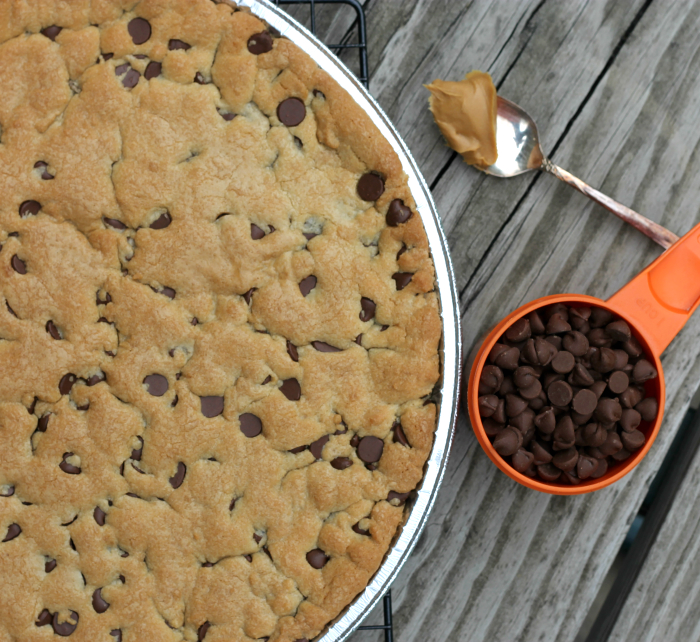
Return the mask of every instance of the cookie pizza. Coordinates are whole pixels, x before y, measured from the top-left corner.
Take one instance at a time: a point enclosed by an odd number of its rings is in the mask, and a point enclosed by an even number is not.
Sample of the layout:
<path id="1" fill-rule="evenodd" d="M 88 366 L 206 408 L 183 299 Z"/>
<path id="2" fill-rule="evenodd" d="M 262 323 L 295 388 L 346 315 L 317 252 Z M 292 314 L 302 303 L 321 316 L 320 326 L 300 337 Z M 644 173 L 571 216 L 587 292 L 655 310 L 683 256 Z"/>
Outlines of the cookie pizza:
<path id="1" fill-rule="evenodd" d="M 362 109 L 310 57 L 245 10 L 208 0 L 4 0 L 0 7 L 0 516 L 0 641 L 22 642 L 69 637 L 77 642 L 312 640 L 365 588 L 390 548 L 432 448 L 437 415 L 432 391 L 440 377 L 441 320 L 427 238 L 398 157 Z"/>

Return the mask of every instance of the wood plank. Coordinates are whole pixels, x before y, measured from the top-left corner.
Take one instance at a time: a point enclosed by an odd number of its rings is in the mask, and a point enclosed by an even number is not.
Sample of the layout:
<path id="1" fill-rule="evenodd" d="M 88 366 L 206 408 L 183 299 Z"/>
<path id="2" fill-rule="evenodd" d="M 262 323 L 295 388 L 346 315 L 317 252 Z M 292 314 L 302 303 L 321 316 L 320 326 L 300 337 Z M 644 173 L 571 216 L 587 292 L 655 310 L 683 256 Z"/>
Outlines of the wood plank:
<path id="1" fill-rule="evenodd" d="M 700 621 L 697 616 L 700 605 L 700 590 L 697 579 L 700 569 L 700 501 L 697 490 L 700 483 L 700 453 L 696 453 L 689 472 L 685 479 L 643 568 L 609 639 L 612 642 L 620 642 L 633 639 L 643 642 L 653 642 L 660 639 L 691 641 L 700 639 Z"/>
<path id="2" fill-rule="evenodd" d="M 542 640 L 574 638 L 694 394 L 700 372 L 700 317 L 696 316 L 666 352 L 663 361 L 667 376 L 667 413 L 661 433 L 645 461 L 621 482 L 593 495 L 571 498 L 551 497 L 523 489 L 496 470 L 480 450 L 464 417 L 460 420 L 447 476 L 424 536 L 394 585 L 394 617 L 398 640 Z M 528 107 L 536 118 L 550 148 L 560 139 L 553 160 L 610 194 L 682 234 L 696 221 L 695 196 L 700 189 L 696 106 L 700 96 L 700 3 L 648 3 L 543 3 L 528 22 L 524 12 L 514 24 L 514 33 L 497 41 L 509 65 L 493 58 L 494 77 L 502 82 L 501 93 Z M 437 182 L 435 194 L 451 244 L 464 313 L 464 337 L 467 348 L 499 318 L 524 301 L 552 292 L 570 291 L 609 296 L 660 252 L 651 242 L 551 177 L 532 175 L 506 181 L 483 176 L 459 163 L 452 163 Z M 438 66 L 454 47 L 454 30 L 443 28 L 440 43 L 430 26 L 401 12 L 400 22 L 382 53 L 373 79 L 379 99 L 400 127 L 430 180 L 437 178 L 443 161 L 435 128 L 412 102 L 394 96 L 416 96 L 419 84 L 436 76 L 454 77 Z M 413 3 L 412 10 L 435 24 L 447 10 L 437 1 Z M 499 15 L 483 15 L 482 21 L 510 25 L 519 8 L 492 5 Z M 483 57 L 454 55 L 455 69 L 486 68 Z M 456 18 L 464 28 L 468 11 L 473 19 L 485 4 L 474 3 Z M 423 53 L 418 63 L 406 49 L 415 45 Z M 488 49 L 474 32 L 479 54 Z M 381 639 L 364 633 L 361 641 Z M 396 70 L 403 74 L 400 82 L 392 77 Z M 510 49 L 504 39 L 521 44 Z M 431 46 L 421 44 L 424 32 Z M 399 70 L 401 59 L 409 69 Z"/>
<path id="3" fill-rule="evenodd" d="M 670 639 L 692 639 L 686 635 L 680 636 L 669 633 L 679 624 L 678 611 L 692 604 L 687 591 L 679 596 L 668 586 L 670 580 L 678 586 L 684 583 L 679 580 L 689 568 L 683 564 L 678 574 L 671 560 L 679 561 L 679 553 L 687 553 L 688 535 L 693 536 L 698 528 L 698 514 L 692 510 L 697 500 L 697 478 L 693 479 L 700 468 L 700 413 L 695 412 L 691 420 L 685 421 L 669 452 L 650 494 L 654 496 L 631 546 L 620 565 L 619 571 L 594 623 L 586 638 L 586 642 L 598 642 L 616 639 L 629 639 L 628 635 L 653 613 L 652 623 L 634 636 L 655 635 L 661 630 Z M 655 583 L 668 568 L 673 569 L 665 585 L 656 586 L 653 593 L 646 592 L 641 586 Z M 667 596 L 673 598 L 672 606 L 660 617 L 657 603 Z M 690 500 L 678 495 L 682 488 L 684 493 L 690 492 Z M 686 546 L 679 545 L 678 537 L 681 533 Z M 659 620 L 669 620 L 659 629 Z M 693 574 L 691 584 L 693 585 L 698 574 Z M 669 458 L 673 458 L 671 464 L 667 469 Z M 694 595 L 696 603 L 700 596 Z M 662 530 L 666 531 L 659 537 Z"/>

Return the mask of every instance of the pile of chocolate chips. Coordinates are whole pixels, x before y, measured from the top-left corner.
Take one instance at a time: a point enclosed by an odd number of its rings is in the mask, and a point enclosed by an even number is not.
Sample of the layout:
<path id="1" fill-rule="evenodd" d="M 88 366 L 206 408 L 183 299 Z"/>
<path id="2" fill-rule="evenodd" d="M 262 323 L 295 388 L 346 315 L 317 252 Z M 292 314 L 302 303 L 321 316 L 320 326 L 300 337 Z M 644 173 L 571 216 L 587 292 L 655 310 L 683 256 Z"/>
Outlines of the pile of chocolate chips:
<path id="1" fill-rule="evenodd" d="M 640 343 L 632 335 L 628 324 L 605 309 L 594 307 L 570 307 L 563 304 L 555 304 L 534 311 L 512 324 L 493 347 L 479 382 L 479 411 L 484 429 L 497 452 L 518 472 L 549 482 L 577 484 L 584 480 L 602 477 L 611 466 L 626 459 L 645 444 L 646 438 L 640 427 L 641 421 L 652 422 L 658 413 L 658 400 L 645 394 L 644 382 L 657 377 L 657 371 L 645 357 Z"/>

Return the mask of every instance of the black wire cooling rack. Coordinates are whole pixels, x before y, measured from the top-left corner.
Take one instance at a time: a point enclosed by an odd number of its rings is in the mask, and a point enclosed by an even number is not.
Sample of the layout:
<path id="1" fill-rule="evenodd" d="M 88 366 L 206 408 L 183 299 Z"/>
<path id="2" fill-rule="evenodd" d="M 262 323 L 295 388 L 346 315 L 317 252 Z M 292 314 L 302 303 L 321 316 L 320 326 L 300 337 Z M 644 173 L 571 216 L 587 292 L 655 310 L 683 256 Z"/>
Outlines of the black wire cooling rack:
<path id="1" fill-rule="evenodd" d="M 325 43 L 336 55 L 345 49 L 357 49 L 359 57 L 359 68 L 360 72 L 358 79 L 368 88 L 369 75 L 368 64 L 366 26 L 365 13 L 363 7 L 358 0 L 274 0 L 275 4 L 283 8 L 287 5 L 307 5 L 309 9 L 310 31 L 317 36 L 317 21 L 316 10 L 318 6 L 323 4 L 344 5 L 351 7 L 356 12 L 356 18 L 344 40 L 351 37 L 354 31 L 357 37 L 357 42 Z M 384 630 L 384 642 L 394 642 L 393 629 L 391 588 L 383 596 L 384 623 L 380 625 L 367 625 L 358 627 L 357 631 Z"/>
<path id="2" fill-rule="evenodd" d="M 343 40 L 350 37 L 354 31 L 357 37 L 357 42 L 325 43 L 334 53 L 338 54 L 345 49 L 357 49 L 359 57 L 359 68 L 360 72 L 358 78 L 367 88 L 369 79 L 368 66 L 366 24 L 364 9 L 358 0 L 274 0 L 275 4 L 283 8 L 287 5 L 308 5 L 310 14 L 310 31 L 317 36 L 317 21 L 316 10 L 319 5 L 343 5 L 353 8 L 356 14 L 355 21 Z"/>

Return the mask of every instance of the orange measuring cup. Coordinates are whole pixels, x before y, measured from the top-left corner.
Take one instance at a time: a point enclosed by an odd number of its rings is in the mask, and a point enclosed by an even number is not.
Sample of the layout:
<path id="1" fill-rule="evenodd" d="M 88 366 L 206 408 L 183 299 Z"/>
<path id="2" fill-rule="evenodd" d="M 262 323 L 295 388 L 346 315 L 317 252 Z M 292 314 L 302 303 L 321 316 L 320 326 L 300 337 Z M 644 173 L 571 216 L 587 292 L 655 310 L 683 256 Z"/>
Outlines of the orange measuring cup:
<path id="1" fill-rule="evenodd" d="M 665 385 L 660 356 L 668 345 L 685 324 L 700 303 L 700 223 L 673 245 L 625 286 L 606 301 L 590 296 L 575 294 L 562 294 L 542 297 L 519 308 L 500 321 L 491 331 L 478 350 L 471 368 L 467 392 L 468 410 L 473 429 L 482 447 L 491 460 L 512 479 L 532 489 L 552 494 L 573 495 L 595 491 L 610 485 L 631 471 L 648 452 L 659 430 L 662 421 L 665 396 Z M 655 421 L 641 423 L 638 429 L 645 433 L 646 443 L 627 459 L 609 468 L 608 473 L 597 479 L 587 479 L 576 485 L 541 481 L 519 473 L 497 453 L 485 432 L 479 412 L 478 399 L 479 381 L 489 354 L 496 343 L 511 325 L 531 312 L 555 303 L 561 303 L 571 306 L 595 306 L 606 309 L 625 320 L 629 325 L 633 335 L 642 345 L 646 357 L 656 368 L 659 376 L 644 383 L 646 394 L 657 399 L 659 408 Z"/>

